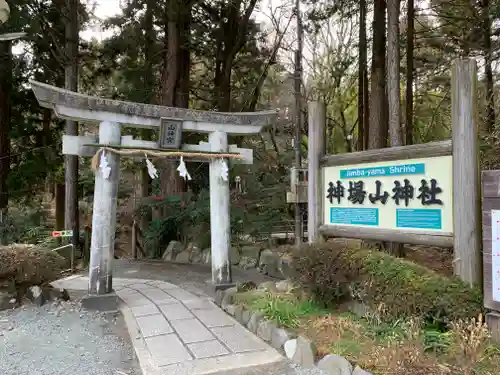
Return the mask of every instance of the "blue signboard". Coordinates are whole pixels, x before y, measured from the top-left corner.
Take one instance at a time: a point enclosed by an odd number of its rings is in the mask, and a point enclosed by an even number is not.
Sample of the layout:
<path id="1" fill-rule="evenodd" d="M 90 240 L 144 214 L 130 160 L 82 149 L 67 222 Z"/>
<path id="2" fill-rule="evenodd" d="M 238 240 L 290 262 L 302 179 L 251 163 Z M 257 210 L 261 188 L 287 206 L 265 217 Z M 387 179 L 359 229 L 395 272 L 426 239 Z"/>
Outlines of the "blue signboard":
<path id="1" fill-rule="evenodd" d="M 386 177 L 393 176 L 412 175 L 425 174 L 425 165 L 423 162 L 418 164 L 408 164 L 393 166 L 381 166 L 366 168 L 344 169 L 340 171 L 340 179 L 360 178 L 377 177 Z"/>

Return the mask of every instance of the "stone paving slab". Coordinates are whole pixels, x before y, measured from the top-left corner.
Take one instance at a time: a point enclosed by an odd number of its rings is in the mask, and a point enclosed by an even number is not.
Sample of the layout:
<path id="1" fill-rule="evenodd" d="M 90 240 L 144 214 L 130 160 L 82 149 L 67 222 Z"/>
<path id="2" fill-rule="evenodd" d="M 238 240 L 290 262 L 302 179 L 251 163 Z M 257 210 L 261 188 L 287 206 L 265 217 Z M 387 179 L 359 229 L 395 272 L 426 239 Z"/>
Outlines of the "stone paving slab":
<path id="1" fill-rule="evenodd" d="M 237 353 L 252 351 L 265 350 L 268 346 L 261 340 L 240 325 L 234 325 L 236 326 L 224 327 L 216 327 L 211 330 L 232 352 Z"/>
<path id="2" fill-rule="evenodd" d="M 155 287 L 154 289 L 148 290 L 142 290 L 142 294 L 146 296 L 146 297 L 151 300 L 156 302 L 154 303 L 161 304 L 178 303 L 178 300 L 170 296 L 170 295 L 163 291 Z"/>
<path id="3" fill-rule="evenodd" d="M 160 311 L 156 305 L 152 303 L 147 305 L 141 306 L 136 306 L 131 308 L 132 314 L 136 317 L 158 314 L 160 313 Z"/>
<path id="4" fill-rule="evenodd" d="M 199 298 L 197 299 L 184 302 L 184 305 L 190 309 L 190 310 L 194 310 L 219 309 L 219 307 L 209 299 L 207 298 Z"/>
<path id="5" fill-rule="evenodd" d="M 194 315 L 204 324 L 209 328 L 227 326 L 231 326 L 236 324 L 236 321 L 229 316 L 220 309 L 214 309 L 212 310 L 193 310 Z"/>
<path id="6" fill-rule="evenodd" d="M 123 278 L 113 280 L 117 294 L 123 302 L 121 308 L 143 375 L 193 375 L 216 374 L 222 371 L 229 371 L 281 362 L 285 359 L 272 348 L 244 328 L 207 298 L 198 296 L 172 284 L 162 281 Z M 88 290 L 88 277 L 77 276 L 56 281 L 53 286 L 69 289 Z"/>
<path id="7" fill-rule="evenodd" d="M 165 334 L 173 333 L 173 330 L 169 323 L 162 314 L 155 314 L 157 315 L 152 315 L 136 317 L 137 322 L 140 329 L 143 337 L 147 338 L 148 337 L 157 336 Z"/>
<path id="8" fill-rule="evenodd" d="M 193 343 L 211 340 L 215 340 L 216 338 L 199 320 L 195 319 L 185 319 L 183 320 L 174 320 L 170 322 L 176 332 L 180 337 L 184 343 L 188 344 Z"/>
<path id="9" fill-rule="evenodd" d="M 167 290 L 167 293 L 176 299 L 182 302 L 193 301 L 193 300 L 197 300 L 200 298 L 193 294 L 180 288 L 173 288 L 175 289 L 171 289 Z"/>
<path id="10" fill-rule="evenodd" d="M 193 314 L 183 305 L 180 302 L 175 304 L 158 305 L 162 312 L 169 321 L 194 318 Z"/>
<path id="11" fill-rule="evenodd" d="M 210 340 L 212 341 L 207 341 L 189 344 L 187 345 L 189 349 L 197 359 L 207 358 L 221 356 L 230 353 L 219 341 L 215 340 Z"/>
<path id="12" fill-rule="evenodd" d="M 158 367 L 186 361 L 191 361 L 193 358 L 184 345 L 175 334 L 168 334 L 147 338 L 145 340 L 154 361 Z"/>

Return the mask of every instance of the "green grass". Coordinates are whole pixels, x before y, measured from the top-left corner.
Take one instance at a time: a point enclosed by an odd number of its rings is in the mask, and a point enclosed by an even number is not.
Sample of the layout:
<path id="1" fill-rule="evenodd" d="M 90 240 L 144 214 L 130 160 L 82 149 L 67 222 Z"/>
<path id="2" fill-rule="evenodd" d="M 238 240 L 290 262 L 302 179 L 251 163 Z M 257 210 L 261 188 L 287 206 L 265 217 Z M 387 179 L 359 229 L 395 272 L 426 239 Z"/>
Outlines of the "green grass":
<path id="1" fill-rule="evenodd" d="M 306 317 L 321 316 L 329 313 L 328 311 L 311 301 L 298 301 L 294 296 L 288 295 L 273 295 L 269 293 L 265 293 L 258 291 L 238 293 L 235 297 L 235 301 L 246 306 L 253 311 L 259 311 L 269 320 L 276 321 L 278 325 L 289 328 L 298 328 L 300 324 L 300 319 Z"/>

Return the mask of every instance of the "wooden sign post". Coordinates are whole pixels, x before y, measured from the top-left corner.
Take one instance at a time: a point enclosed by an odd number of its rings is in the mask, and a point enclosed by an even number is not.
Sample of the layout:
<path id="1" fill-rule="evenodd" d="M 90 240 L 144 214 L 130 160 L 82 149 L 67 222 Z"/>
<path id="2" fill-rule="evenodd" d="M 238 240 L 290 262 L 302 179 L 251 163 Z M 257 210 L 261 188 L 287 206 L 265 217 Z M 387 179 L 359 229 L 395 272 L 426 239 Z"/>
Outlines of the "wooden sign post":
<path id="1" fill-rule="evenodd" d="M 500 342 L 500 170 L 482 171 L 482 194 L 483 200 L 482 204 L 483 262 L 483 272 L 484 270 L 483 283 L 484 307 L 491 310 L 486 316 L 487 323 L 491 330 L 492 337 L 496 342 Z"/>
<path id="2" fill-rule="evenodd" d="M 232 285 L 230 254 L 230 243 L 229 180 L 227 176 L 227 159 L 231 158 L 238 163 L 249 164 L 253 162 L 253 150 L 239 148 L 235 145 L 228 145 L 228 135 L 243 135 L 259 133 L 263 127 L 271 124 L 277 119 L 277 111 L 249 113 L 219 113 L 126 102 L 83 95 L 41 83 L 32 81 L 32 88 L 39 103 L 44 107 L 53 109 L 56 115 L 60 118 L 99 123 L 99 138 L 94 135 L 78 136 L 63 136 L 63 154 L 94 157 L 98 159 L 95 181 L 95 185 L 89 278 L 89 294 L 106 294 L 112 292 L 112 264 L 114 256 L 114 245 L 120 154 L 144 157 L 144 153 L 160 154 L 169 157 L 183 155 L 188 158 L 191 152 L 197 160 L 210 161 L 210 195 L 211 217 L 212 280 L 217 288 L 225 288 Z M 137 140 L 130 136 L 121 136 L 121 126 L 160 129 L 160 143 Z M 198 145 L 181 144 L 181 131 L 208 133 L 208 142 L 202 142 Z"/>
<path id="3" fill-rule="evenodd" d="M 477 68 L 474 60 L 463 59 L 454 62 L 452 80 L 452 140 L 416 145 L 389 148 L 334 155 L 324 155 L 325 121 L 324 107 L 317 103 L 309 103 L 309 182 L 308 187 L 309 241 L 314 242 L 322 236 L 354 238 L 412 244 L 432 245 L 442 247 L 453 247 L 455 256 L 454 262 L 456 275 L 470 284 L 480 284 L 482 279 L 481 260 L 480 203 L 478 165 L 477 126 L 475 116 Z"/>

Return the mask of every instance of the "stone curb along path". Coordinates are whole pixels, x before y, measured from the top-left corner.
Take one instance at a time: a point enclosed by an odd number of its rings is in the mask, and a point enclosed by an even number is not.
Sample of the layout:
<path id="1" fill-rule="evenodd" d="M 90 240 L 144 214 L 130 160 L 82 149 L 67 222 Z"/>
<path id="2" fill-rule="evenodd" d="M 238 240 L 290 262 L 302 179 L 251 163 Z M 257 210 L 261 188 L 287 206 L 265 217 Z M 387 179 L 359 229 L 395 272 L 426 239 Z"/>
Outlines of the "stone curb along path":
<path id="1" fill-rule="evenodd" d="M 263 365 L 284 361 L 284 357 L 240 325 L 237 321 L 226 314 L 207 297 L 200 297 L 170 283 L 156 280 L 134 279 L 114 279 L 115 292 L 123 302 L 120 307 L 126 323 L 143 375 L 202 375 Z M 53 287 L 64 288 L 68 290 L 87 290 L 89 277 L 79 276 L 72 276 L 52 283 Z"/>
<path id="2" fill-rule="evenodd" d="M 236 287 L 222 291 L 218 291 L 215 303 L 220 306 L 228 314 L 232 316 L 249 330 L 266 342 L 270 343 L 274 348 L 285 352 L 286 357 L 296 364 L 304 368 L 312 368 L 316 367 L 325 373 L 331 375 L 372 375 L 358 366 L 354 367 L 346 358 L 335 354 L 329 354 L 322 358 L 316 363 L 317 351 L 312 341 L 304 336 L 300 336 L 296 337 L 292 331 L 278 327 L 275 322 L 266 320 L 261 313 L 247 310 L 240 306 L 232 304 L 234 295 L 238 292 Z M 270 289 L 282 290 L 287 288 L 288 281 L 279 281 L 275 283 L 271 282 L 266 282 L 259 286 L 259 289 Z"/>

